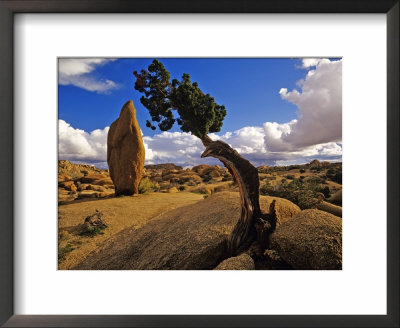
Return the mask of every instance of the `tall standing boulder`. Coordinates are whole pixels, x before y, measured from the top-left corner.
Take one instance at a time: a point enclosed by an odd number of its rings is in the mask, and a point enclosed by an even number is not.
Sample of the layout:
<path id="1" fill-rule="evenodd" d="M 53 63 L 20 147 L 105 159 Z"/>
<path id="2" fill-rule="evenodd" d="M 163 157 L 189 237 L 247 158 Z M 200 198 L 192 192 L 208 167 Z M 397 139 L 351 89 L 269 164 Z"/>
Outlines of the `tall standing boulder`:
<path id="1" fill-rule="evenodd" d="M 108 132 L 107 145 L 107 159 L 110 175 L 115 187 L 115 195 L 130 195 L 138 193 L 138 186 L 143 172 L 145 157 L 145 150 L 139 126 L 136 117 L 136 111 L 131 99 L 122 107 L 119 118 L 112 123 Z"/>

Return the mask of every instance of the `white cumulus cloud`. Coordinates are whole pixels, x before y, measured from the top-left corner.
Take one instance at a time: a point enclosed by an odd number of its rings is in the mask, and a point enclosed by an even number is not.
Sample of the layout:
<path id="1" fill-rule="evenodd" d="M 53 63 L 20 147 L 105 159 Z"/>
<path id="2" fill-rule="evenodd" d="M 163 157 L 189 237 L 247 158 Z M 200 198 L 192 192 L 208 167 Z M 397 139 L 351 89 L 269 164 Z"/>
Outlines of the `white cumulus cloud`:
<path id="1" fill-rule="evenodd" d="M 333 161 L 341 161 L 342 151 L 342 117 L 341 88 L 342 64 L 341 60 L 333 61 L 326 59 L 303 59 L 303 65 L 307 70 L 305 78 L 298 83 L 299 89 L 289 91 L 283 87 L 279 92 L 283 100 L 291 102 L 298 107 L 297 118 L 286 123 L 266 122 L 260 126 L 249 126 L 220 135 L 210 134 L 212 140 L 223 140 L 256 166 L 263 165 L 285 165 L 306 163 L 314 159 Z M 154 164 L 170 162 L 186 167 L 203 163 L 210 164 L 221 164 L 218 160 L 209 158 L 200 158 L 201 154 L 204 150 L 204 146 L 198 138 L 188 133 L 180 132 L 162 132 L 153 136 L 143 136 L 146 155 L 146 164 Z M 106 167 L 106 144 L 108 127 L 88 132 L 74 128 L 64 120 L 59 120 L 59 157 L 77 162 L 95 163 L 101 167 Z M 95 62 L 74 62 L 63 66 L 65 76 L 83 75 L 92 71 L 94 66 L 104 63 L 99 61 Z"/>
<path id="2" fill-rule="evenodd" d="M 97 129 L 89 133 L 83 130 L 74 128 L 68 123 L 63 120 L 59 120 L 59 159 L 61 160 L 65 159 L 73 161 L 78 161 L 90 163 L 93 162 L 99 162 L 106 161 L 107 153 L 107 136 L 109 128 L 108 126 L 101 130 Z"/>
<path id="3" fill-rule="evenodd" d="M 265 132 L 265 147 L 268 152 L 290 152 L 302 150 L 317 145 L 331 143 L 340 143 L 342 138 L 342 60 L 331 61 L 328 59 L 303 59 L 303 67 L 316 67 L 308 71 L 304 80 L 302 81 L 300 90 L 295 89 L 289 92 L 286 88 L 281 88 L 279 92 L 281 98 L 294 104 L 298 107 L 297 118 L 288 123 L 280 124 L 273 122 L 267 122 L 263 125 Z"/>
<path id="4" fill-rule="evenodd" d="M 109 93 L 110 91 L 119 87 L 117 83 L 111 80 L 107 79 L 98 78 L 92 75 L 92 74 L 98 66 L 103 65 L 115 59 L 91 58 L 61 58 L 58 63 L 59 73 L 59 84 L 64 85 L 72 85 L 90 91 L 100 93 Z"/>

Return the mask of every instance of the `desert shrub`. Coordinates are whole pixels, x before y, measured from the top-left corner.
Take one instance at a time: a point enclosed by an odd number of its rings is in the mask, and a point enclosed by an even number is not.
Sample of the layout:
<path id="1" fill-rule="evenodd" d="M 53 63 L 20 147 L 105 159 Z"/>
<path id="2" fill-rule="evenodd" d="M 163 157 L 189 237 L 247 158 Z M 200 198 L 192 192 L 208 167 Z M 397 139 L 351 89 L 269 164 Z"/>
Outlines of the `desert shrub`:
<path id="1" fill-rule="evenodd" d="M 316 176 L 312 177 L 311 176 L 308 180 L 308 183 L 315 184 L 321 184 L 325 182 L 325 180 L 320 177 Z"/>
<path id="2" fill-rule="evenodd" d="M 327 179 L 331 180 L 332 181 L 337 183 L 342 184 L 342 169 L 340 168 L 336 169 L 328 169 L 326 173 Z"/>
<path id="3" fill-rule="evenodd" d="M 262 195 L 266 195 L 278 197 L 287 199 L 296 204 L 302 209 L 314 208 L 318 205 L 321 200 L 317 195 L 320 194 L 321 188 L 319 184 L 315 182 L 311 181 L 305 181 L 301 179 L 294 179 L 288 182 L 284 178 L 277 187 L 273 187 L 268 181 L 260 188 L 260 192 Z"/>
<path id="4" fill-rule="evenodd" d="M 139 193 L 142 194 L 152 191 L 159 191 L 160 187 L 158 183 L 156 182 L 154 182 L 147 178 L 142 178 L 139 184 Z"/>
<path id="5" fill-rule="evenodd" d="M 203 181 L 207 183 L 208 182 L 213 178 L 209 175 L 206 175 L 202 177 Z"/>
<path id="6" fill-rule="evenodd" d="M 295 176 L 293 175 L 286 175 L 286 179 L 293 180 L 294 180 Z"/>
<path id="7" fill-rule="evenodd" d="M 82 236 L 93 237 L 100 234 L 104 234 L 104 230 L 108 227 L 105 225 L 101 225 L 103 226 L 92 227 L 91 229 L 82 231 L 80 234 Z"/>
<path id="8" fill-rule="evenodd" d="M 323 197 L 328 198 L 330 195 L 330 191 L 329 186 L 324 186 L 326 187 L 322 187 L 320 190 L 320 192 L 325 196 Z"/>
<path id="9" fill-rule="evenodd" d="M 340 172 L 342 171 L 338 172 L 333 176 L 331 180 L 340 184 L 342 184 L 342 172 Z"/>
<path id="10" fill-rule="evenodd" d="M 304 169 L 300 169 L 299 173 L 300 172 L 301 173 L 305 173 L 307 171 Z"/>
<path id="11" fill-rule="evenodd" d="M 65 245 L 67 246 L 61 247 L 59 247 L 58 252 L 58 261 L 59 265 L 63 260 L 65 260 L 67 254 L 68 254 L 74 250 L 75 249 L 71 243 L 69 243 Z"/>
<path id="12" fill-rule="evenodd" d="M 306 177 L 304 176 L 303 176 L 298 177 L 302 180 Z"/>

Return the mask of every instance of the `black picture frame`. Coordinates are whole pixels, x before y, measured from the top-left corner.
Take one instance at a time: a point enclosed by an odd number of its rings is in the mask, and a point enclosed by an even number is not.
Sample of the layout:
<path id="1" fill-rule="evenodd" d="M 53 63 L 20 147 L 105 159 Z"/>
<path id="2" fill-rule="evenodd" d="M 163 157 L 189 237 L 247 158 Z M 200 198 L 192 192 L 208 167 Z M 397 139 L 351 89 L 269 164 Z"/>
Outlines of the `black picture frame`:
<path id="1" fill-rule="evenodd" d="M 0 0 L 0 150 L 0 308 L 0 323 L 6 327 L 182 327 L 369 327 L 399 327 L 399 148 L 399 5 L 399 0 L 232 0 L 205 0 L 199 1 L 177 0 L 56 0 Z M 14 174 L 13 151 L 13 71 L 13 18 L 15 13 L 385 13 L 387 17 L 387 248 L 387 315 L 289 315 L 261 315 L 237 316 L 219 315 L 207 316 L 151 315 L 147 316 L 137 315 L 103 315 L 14 315 L 13 280 L 13 232 L 13 214 L 14 199 L 13 178 Z"/>

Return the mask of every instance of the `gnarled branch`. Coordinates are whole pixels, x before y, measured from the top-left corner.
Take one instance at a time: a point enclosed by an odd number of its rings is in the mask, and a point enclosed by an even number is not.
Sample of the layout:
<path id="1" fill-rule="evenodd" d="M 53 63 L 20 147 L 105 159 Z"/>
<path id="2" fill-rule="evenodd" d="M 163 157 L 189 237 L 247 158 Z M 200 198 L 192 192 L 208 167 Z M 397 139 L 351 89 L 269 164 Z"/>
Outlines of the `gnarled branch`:
<path id="1" fill-rule="evenodd" d="M 249 161 L 245 159 L 235 150 L 226 143 L 221 141 L 214 141 L 206 135 L 201 141 L 207 147 L 200 157 L 213 157 L 219 159 L 227 168 L 237 183 L 239 187 L 241 202 L 241 216 L 227 240 L 227 249 L 230 254 L 234 255 L 248 248 L 253 241 L 260 235 L 260 222 L 263 229 L 267 229 L 271 227 L 270 219 L 261 213 L 259 202 L 259 182 L 258 171 Z M 256 222 L 258 227 L 256 228 Z"/>

